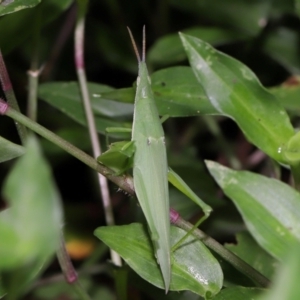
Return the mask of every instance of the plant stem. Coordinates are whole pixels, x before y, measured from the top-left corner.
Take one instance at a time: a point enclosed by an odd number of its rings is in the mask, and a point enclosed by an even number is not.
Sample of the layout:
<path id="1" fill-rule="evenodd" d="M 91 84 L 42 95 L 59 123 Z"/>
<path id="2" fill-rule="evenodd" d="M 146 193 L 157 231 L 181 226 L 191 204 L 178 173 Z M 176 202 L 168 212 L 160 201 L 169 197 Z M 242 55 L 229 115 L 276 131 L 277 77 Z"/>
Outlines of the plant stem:
<path id="1" fill-rule="evenodd" d="M 85 15 L 88 1 L 84 0 L 78 0 L 78 15 L 76 24 L 75 29 L 75 62 L 78 79 L 79 81 L 82 98 L 83 103 L 91 142 L 92 143 L 93 155 L 96 158 L 101 155 L 101 147 L 96 128 L 95 121 L 91 105 L 87 84 L 86 74 L 85 70 L 84 61 L 84 35 Z M 107 178 L 98 173 L 99 186 L 104 208 L 104 212 L 107 225 L 113 225 L 115 224 L 111 202 L 108 185 Z M 110 248 L 111 259 L 114 264 L 118 266 L 123 265 L 120 256 L 114 251 Z"/>
<path id="2" fill-rule="evenodd" d="M 20 109 L 15 97 L 15 96 L 9 76 L 6 68 L 2 54 L 0 49 L 0 83 L 1 85 L 7 101 L 9 105 L 17 111 L 20 112 Z M 23 145 L 25 144 L 27 135 L 27 131 L 25 127 L 17 122 L 15 122 L 16 127 L 20 138 Z"/>
<path id="3" fill-rule="evenodd" d="M 120 176 L 115 176 L 112 170 L 98 163 L 95 159 L 76 147 L 39 124 L 31 120 L 14 109 L 8 106 L 6 102 L 0 99 L 0 114 L 6 115 L 10 117 L 14 120 L 25 126 L 47 139 L 78 159 L 91 168 L 105 176 L 117 185 L 123 190 L 129 194 L 134 195 L 133 181 L 132 177 L 128 175 Z"/>
<path id="4" fill-rule="evenodd" d="M 30 69 L 27 73 L 28 75 L 28 81 L 29 89 L 28 96 L 27 111 L 27 115 L 31 120 L 36 121 L 37 119 L 37 96 L 39 77 L 40 73 L 39 68 L 39 51 L 40 29 L 41 15 L 41 11 L 38 7 L 34 21 L 33 38 L 32 53 Z"/>
<path id="5" fill-rule="evenodd" d="M 269 287 L 270 282 L 267 278 L 252 267 L 233 253 L 220 244 L 215 240 L 207 235 L 199 229 L 195 229 L 193 235 L 200 240 L 209 248 L 221 256 L 225 260 L 233 266 L 239 271 L 246 275 L 248 277 L 256 282 L 263 287 Z M 193 228 L 193 224 L 190 223 L 181 218 L 179 214 L 175 211 L 171 209 L 170 215 L 172 223 L 188 232 Z"/>
<path id="6" fill-rule="evenodd" d="M 59 248 L 57 252 L 57 257 L 62 270 L 66 281 L 70 284 L 79 297 L 83 300 L 90 300 L 89 296 L 83 288 L 80 283 L 78 279 L 78 276 L 75 269 L 74 268 L 66 249 L 63 235 L 61 232 L 60 244 Z"/>

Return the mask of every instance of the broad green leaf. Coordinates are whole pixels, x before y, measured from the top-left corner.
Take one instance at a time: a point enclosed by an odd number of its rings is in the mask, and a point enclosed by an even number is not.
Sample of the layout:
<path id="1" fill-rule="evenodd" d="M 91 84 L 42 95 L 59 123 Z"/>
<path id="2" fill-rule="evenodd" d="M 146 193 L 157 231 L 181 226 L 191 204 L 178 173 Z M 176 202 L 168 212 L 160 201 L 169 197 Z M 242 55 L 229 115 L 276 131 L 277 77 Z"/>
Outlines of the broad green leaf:
<path id="1" fill-rule="evenodd" d="M 287 252 L 292 245 L 300 240 L 300 194 L 289 186 L 277 180 L 253 173 L 244 171 L 235 171 L 212 161 L 207 161 L 206 164 L 210 173 L 214 178 L 223 191 L 234 203 L 241 214 L 251 234 L 261 247 L 262 247 L 274 257 L 280 260 L 283 260 Z"/>
<path id="2" fill-rule="evenodd" d="M 10 51 L 23 42 L 32 35 L 34 29 L 36 25 L 33 21 L 36 17 L 38 12 L 41 13 L 42 26 L 47 24 L 56 18 L 72 4 L 74 0 L 43 0 L 39 5 L 31 9 L 25 9 L 12 14 L 7 15 L 0 18 L 0 42 L 2 53 L 6 53 Z M 13 0 L 19 2 L 22 0 Z M 10 0 L 5 0 L 6 3 Z"/>
<path id="3" fill-rule="evenodd" d="M 23 9 L 30 8 L 35 6 L 41 2 L 41 0 L 0 0 L 0 16 L 4 16 L 2 15 L 13 13 Z"/>
<path id="4" fill-rule="evenodd" d="M 198 82 L 190 67 L 173 67 L 153 73 L 151 77 L 152 83 L 152 87 L 159 114 L 163 116 L 167 115 L 171 117 L 196 116 L 203 114 L 211 114 L 218 113 L 208 99 Z M 104 85 L 89 83 L 89 89 L 92 102 L 92 107 L 96 117 L 96 121 L 98 132 L 105 134 L 105 129 L 109 127 L 130 127 L 128 123 L 119 123 L 103 117 L 120 118 L 132 118 L 133 112 L 134 92 L 133 88 L 120 89 L 116 90 Z M 39 97 L 69 116 L 80 124 L 85 124 L 85 117 L 80 98 L 80 94 L 77 82 L 53 82 L 40 85 L 39 90 Z M 111 136 L 121 136 L 116 133 L 110 133 Z"/>
<path id="5" fill-rule="evenodd" d="M 207 97 L 204 90 L 199 84 L 191 69 L 187 67 L 173 67 L 158 71 L 152 74 L 151 78 L 152 84 L 152 88 L 160 116 L 168 115 L 171 117 L 196 116 L 202 114 L 212 114 L 217 112 Z"/>
<path id="6" fill-rule="evenodd" d="M 300 74 L 300 59 L 298 53 L 298 41 L 299 37 L 298 35 L 298 31 L 282 27 L 273 31 L 268 35 L 266 40 L 264 44 L 264 51 L 276 61 L 283 65 L 287 70 L 293 74 Z"/>
<path id="7" fill-rule="evenodd" d="M 261 85 L 254 73 L 248 68 L 240 62 L 216 50 L 206 43 L 196 38 L 182 34 L 180 35 L 189 59 L 190 63 L 199 82 L 203 87 L 209 99 L 219 114 L 227 116 L 235 120 L 248 139 L 255 145 L 274 159 L 282 163 L 286 162 L 281 150 L 293 135 L 294 131 L 287 114 L 277 99 L 264 88 Z"/>
<path id="8" fill-rule="evenodd" d="M 217 296 L 212 299 L 217 300 L 259 300 L 259 296 L 264 292 L 264 290 L 260 288 L 253 288 L 238 286 L 236 287 L 231 287 L 223 289 Z"/>
<path id="9" fill-rule="evenodd" d="M 147 57 L 150 62 L 161 66 L 166 65 L 174 64 L 185 60 L 186 58 L 185 52 L 177 32 L 172 34 L 166 35 L 156 41 L 154 45 L 150 49 L 148 52 Z M 238 33 L 223 29 L 219 28 L 209 27 L 195 27 L 183 30 L 182 31 L 183 33 L 203 39 L 205 41 L 214 45 L 221 45 L 242 38 Z"/>
<path id="10" fill-rule="evenodd" d="M 25 151 L 24 147 L 21 146 L 13 143 L 7 140 L 0 136 L 0 163 L 15 158 L 24 154 L 25 152 Z"/>
<path id="11" fill-rule="evenodd" d="M 80 124 L 85 125 L 86 123 L 86 119 L 81 100 L 79 87 L 77 82 L 53 82 L 49 83 L 46 83 L 39 86 L 39 97 L 51 105 L 55 107 L 67 115 Z M 90 94 L 93 110 L 95 114 L 95 121 L 98 132 L 104 134 L 107 127 L 126 127 L 130 128 L 132 124 L 128 123 L 115 121 L 110 120 L 108 117 L 124 118 L 125 117 L 132 116 L 133 112 L 133 105 L 131 104 L 120 103 L 106 99 L 101 96 L 103 92 L 107 92 L 113 89 L 104 85 L 89 83 L 88 87 Z M 118 137 L 123 137 L 124 135 L 116 133 L 113 133 L 109 136 Z"/>
<path id="12" fill-rule="evenodd" d="M 44 100 L 50 104 L 58 108 L 60 107 L 61 110 L 70 114 L 73 113 L 73 114 L 78 110 L 78 106 L 82 106 L 81 101 L 81 96 L 79 86 L 77 82 L 51 82 L 40 85 L 39 90 L 39 96 Z M 101 94 L 114 90 L 110 86 L 93 83 L 88 83 L 88 88 L 92 106 L 94 113 L 101 116 L 118 118 L 132 116 L 133 112 L 133 105 L 129 104 L 120 103 L 105 99 Z"/>
<path id="13" fill-rule="evenodd" d="M 195 18 L 209 20 L 209 22 L 217 23 L 223 27 L 235 28 L 237 31 L 241 32 L 245 35 L 256 35 L 265 27 L 272 2 L 268 0 L 253 0 L 249 1 L 233 0 L 213 0 L 215 1 L 207 0 L 197 0 L 183 1 L 171 0 L 170 4 L 182 10 L 184 10 L 196 16 Z"/>
<path id="14" fill-rule="evenodd" d="M 205 246 L 199 241 L 190 236 L 183 245 L 172 254 L 172 276 L 170 290 L 178 291 L 183 290 L 190 290 L 202 296 L 211 297 L 219 292 L 222 286 L 223 276 L 222 271 L 217 261 Z M 111 248 L 120 254 L 127 264 L 143 278 L 159 288 L 164 289 L 164 284 L 161 273 L 153 253 L 152 244 L 150 238 L 141 224 L 130 224 L 132 225 L 101 227 L 95 230 L 95 235 Z M 184 231 L 175 227 L 171 226 L 171 244 L 175 244 L 185 233 Z"/>
<path id="15" fill-rule="evenodd" d="M 198 82 L 190 67 L 184 67 L 181 66 L 177 67 L 172 67 L 154 72 L 151 76 L 152 88 L 159 113 L 162 116 L 167 115 L 171 117 L 196 116 L 203 114 L 213 114 L 217 112 L 207 97 L 203 89 Z M 134 102 L 134 88 L 129 88 L 127 89 L 113 90 L 103 94 L 104 98 L 123 102 Z"/>
<path id="16" fill-rule="evenodd" d="M 282 299 L 291 300 L 299 300 L 300 290 L 299 280 L 300 272 L 300 267 L 299 244 L 292 246 L 286 255 L 284 262 L 279 269 L 269 290 L 264 295 L 259 298 L 259 300 L 284 300 Z"/>
<path id="17" fill-rule="evenodd" d="M 0 270 L 9 270 L 17 267 L 21 267 L 34 261 L 41 261 L 53 254 L 58 244 L 60 231 L 62 224 L 62 210 L 60 204 L 60 198 L 52 178 L 50 168 L 40 152 L 37 142 L 32 135 L 28 140 L 25 154 L 18 160 L 9 174 L 3 186 L 3 197 L 8 203 L 10 207 L 0 213 L 0 238 L 1 242 L 0 253 Z"/>
<path id="18" fill-rule="evenodd" d="M 226 244 L 226 248 L 234 253 L 245 261 L 250 265 L 268 278 L 272 277 L 276 269 L 277 265 L 277 261 L 263 249 L 258 245 L 248 232 L 237 233 L 236 240 L 237 238 L 237 244 Z"/>

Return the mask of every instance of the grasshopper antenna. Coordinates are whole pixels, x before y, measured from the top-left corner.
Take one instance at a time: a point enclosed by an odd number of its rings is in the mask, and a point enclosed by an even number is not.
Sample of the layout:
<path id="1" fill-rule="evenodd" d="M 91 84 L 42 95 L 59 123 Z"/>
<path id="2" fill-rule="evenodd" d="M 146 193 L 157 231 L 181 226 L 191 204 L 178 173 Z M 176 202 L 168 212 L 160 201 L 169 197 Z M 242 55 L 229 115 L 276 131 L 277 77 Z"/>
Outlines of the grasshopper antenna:
<path id="1" fill-rule="evenodd" d="M 143 33 L 142 48 L 142 61 L 145 62 L 146 45 L 146 39 L 145 24 L 143 27 Z"/>
<path id="2" fill-rule="evenodd" d="M 141 61 L 140 55 L 137 48 L 134 38 L 131 31 L 129 27 L 127 25 L 127 27 L 131 40 L 134 50 L 136 56 L 138 61 L 139 64 Z M 143 51 L 143 62 L 144 60 L 144 49 Z"/>

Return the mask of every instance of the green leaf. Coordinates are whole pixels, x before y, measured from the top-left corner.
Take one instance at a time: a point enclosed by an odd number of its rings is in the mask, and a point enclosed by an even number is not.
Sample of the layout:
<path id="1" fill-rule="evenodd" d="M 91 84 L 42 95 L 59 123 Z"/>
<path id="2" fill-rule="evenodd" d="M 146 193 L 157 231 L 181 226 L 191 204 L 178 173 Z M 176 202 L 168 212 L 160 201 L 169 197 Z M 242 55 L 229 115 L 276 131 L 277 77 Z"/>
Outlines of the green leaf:
<path id="1" fill-rule="evenodd" d="M 245 261 L 250 265 L 268 278 L 270 278 L 273 276 L 277 266 L 277 261 L 258 245 L 248 232 L 244 232 L 237 234 L 237 244 L 226 244 L 226 248 L 234 253 Z M 248 250 L 251 249 L 251 251 Z"/>
<path id="2" fill-rule="evenodd" d="M 82 106 L 81 101 L 81 96 L 79 86 L 77 82 L 51 82 L 40 85 L 39 90 L 39 96 L 44 100 L 50 104 L 60 109 L 65 112 L 68 112 L 69 114 L 74 113 L 79 110 L 78 107 Z M 118 118 L 132 116 L 133 112 L 133 105 L 129 104 L 119 103 L 109 100 L 105 99 L 102 94 L 114 90 L 110 86 L 93 83 L 88 83 L 88 88 L 92 106 L 94 113 L 101 116 Z"/>
<path id="3" fill-rule="evenodd" d="M 56 18 L 72 4 L 74 0 L 43 0 L 39 5 L 31 9 L 25 9 L 12 14 L 7 15 L 0 18 L 0 42 L 2 53 L 6 53 L 10 51 L 30 37 L 34 30 L 36 25 L 33 21 L 37 17 L 37 13 L 41 13 L 42 26 L 46 25 L 51 21 Z M 14 0 L 17 3 L 22 0 Z M 33 1 L 35 0 L 28 0 L 25 2 Z M 6 3 L 10 0 L 5 0 Z M 9 4 L 12 5 L 13 3 Z M 26 1 L 24 0 L 22 2 Z"/>
<path id="4" fill-rule="evenodd" d="M 183 245 L 172 254 L 172 276 L 170 290 L 178 291 L 183 290 L 190 290 L 202 296 L 211 297 L 219 292 L 222 286 L 223 278 L 223 274 L 218 262 L 204 245 L 199 241 L 190 236 Z M 164 289 L 164 284 L 161 273 L 153 253 L 152 244 L 150 238 L 141 224 L 130 224 L 132 225 L 119 226 L 101 227 L 96 229 L 95 235 L 111 248 L 120 254 L 127 264 L 143 278 L 159 288 Z M 174 244 L 186 233 L 181 229 L 171 226 L 171 244 Z"/>
<path id="5" fill-rule="evenodd" d="M 4 16 L 3 15 L 12 13 L 23 9 L 30 8 L 35 6 L 41 2 L 41 0 L 0 0 L 0 16 Z"/>
<path id="6" fill-rule="evenodd" d="M 174 67 L 154 72 L 151 77 L 152 83 L 152 87 L 159 114 L 163 116 L 167 115 L 171 117 L 196 116 L 203 114 L 211 114 L 218 113 L 208 99 L 204 91 L 198 82 L 190 67 Z M 113 121 L 103 117 L 118 118 L 132 118 L 133 113 L 134 89 L 130 88 L 114 90 L 113 88 L 104 85 L 89 83 L 88 85 L 92 102 L 92 107 L 96 116 L 97 130 L 101 133 L 105 134 L 105 129 L 109 127 L 131 127 L 128 123 Z M 79 88 L 77 82 L 53 82 L 40 85 L 39 90 L 39 97 L 72 118 L 80 124 L 85 124 L 85 116 L 82 107 Z M 119 138 L 120 134 L 114 133 L 109 134 Z"/>
<path id="7" fill-rule="evenodd" d="M 149 61 L 154 64 L 162 66 L 167 65 L 174 64 L 185 60 L 186 58 L 185 52 L 177 32 L 173 34 L 165 35 L 162 38 L 158 39 L 148 52 L 147 56 Z M 182 30 L 183 33 L 203 39 L 205 41 L 214 45 L 221 45 L 242 38 L 239 34 L 231 31 L 219 28 L 209 27 L 196 27 Z"/>
<path id="8" fill-rule="evenodd" d="M 209 171 L 223 191 L 235 204 L 242 216 L 250 232 L 257 242 L 262 247 L 273 256 L 280 260 L 284 259 L 286 253 L 293 244 L 300 241 L 300 194 L 289 186 L 277 180 L 249 172 L 232 170 L 212 161 L 207 161 L 206 164 Z"/>
<path id="9" fill-rule="evenodd" d="M 184 1 L 170 0 L 171 5 L 195 15 L 195 18 L 207 20 L 211 23 L 218 24 L 222 27 L 234 28 L 245 35 L 256 35 L 265 27 L 269 12 L 271 8 L 271 2 L 268 0 L 253 0 L 249 1 L 233 0 L 216 0 L 212 1 L 208 0 L 194 0 Z"/>
<path id="10" fill-rule="evenodd" d="M 249 140 L 251 142 L 274 159 L 282 163 L 286 162 L 281 150 L 293 135 L 294 131 L 287 114 L 276 98 L 265 89 L 261 85 L 254 73 L 244 65 L 238 61 L 216 50 L 206 43 L 196 38 L 182 34 L 180 35 L 189 59 L 190 63 L 199 82 L 203 87 L 212 104 L 219 114 L 227 116 L 234 119 Z"/>
<path id="11" fill-rule="evenodd" d="M 46 83 L 39 86 L 39 97 L 51 105 L 55 107 L 70 117 L 77 122 L 83 125 L 86 125 L 86 119 L 81 100 L 79 87 L 77 82 L 53 82 L 49 83 Z M 112 121 L 109 117 L 123 118 L 128 117 L 133 115 L 133 104 L 128 104 L 120 103 L 106 99 L 101 96 L 103 92 L 111 91 L 113 89 L 105 85 L 90 83 L 89 82 L 88 87 L 90 94 L 92 106 L 95 116 L 96 125 L 98 132 L 104 134 L 107 127 L 124 127 L 131 128 L 131 123 Z M 124 137 L 124 134 L 115 133 L 111 133 L 110 136 L 117 137 Z"/>
<path id="12" fill-rule="evenodd" d="M 32 135 L 28 140 L 25 154 L 17 161 L 6 180 L 3 189 L 3 197 L 7 201 L 10 207 L 0 213 L 0 238 L 1 242 L 0 253 L 0 270 L 7 270 L 29 264 L 33 261 L 41 261 L 53 254 L 58 244 L 60 231 L 62 224 L 62 209 L 60 205 L 60 198 L 52 178 L 50 168 L 40 152 L 37 142 Z"/>
<path id="13" fill-rule="evenodd" d="M 239 286 L 235 287 L 231 287 L 223 289 L 217 296 L 212 299 L 217 300 L 249 300 L 259 300 L 259 296 L 261 295 L 264 290 L 259 288 L 252 288 L 246 287 Z"/>
<path id="14" fill-rule="evenodd" d="M 217 113 L 216 109 L 213 106 L 208 99 L 203 89 L 198 82 L 190 67 L 180 67 L 172 67 L 154 72 L 151 76 L 152 88 L 156 104 L 160 115 L 163 116 L 167 115 L 171 117 L 196 116 L 200 114 L 210 114 Z M 133 103 L 134 99 L 134 88 L 128 88 L 126 89 L 113 90 L 102 94 L 105 98 L 122 102 L 129 102 Z"/>
<path id="15" fill-rule="evenodd" d="M 0 136 L 0 163 L 15 158 L 24 154 L 25 152 L 25 151 L 24 147 L 21 146 L 13 143 L 7 140 Z"/>
<path id="16" fill-rule="evenodd" d="M 168 115 L 171 117 L 196 116 L 203 114 L 211 114 L 216 112 L 215 108 L 213 107 L 203 89 L 199 84 L 190 67 L 173 67 L 158 71 L 152 74 L 151 78 L 152 84 L 152 88 L 160 116 Z"/>

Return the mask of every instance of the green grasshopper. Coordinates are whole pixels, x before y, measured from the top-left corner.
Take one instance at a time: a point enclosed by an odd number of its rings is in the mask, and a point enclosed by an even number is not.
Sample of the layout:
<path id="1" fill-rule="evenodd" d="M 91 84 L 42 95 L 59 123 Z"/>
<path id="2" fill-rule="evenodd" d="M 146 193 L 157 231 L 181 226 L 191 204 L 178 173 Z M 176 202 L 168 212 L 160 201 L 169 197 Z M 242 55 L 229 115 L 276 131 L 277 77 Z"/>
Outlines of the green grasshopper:
<path id="1" fill-rule="evenodd" d="M 139 68 L 136 92 L 132 134 L 132 138 L 131 142 L 118 142 L 111 145 L 109 150 L 101 155 L 98 159 L 98 161 L 112 168 L 118 175 L 125 172 L 128 168 L 133 167 L 133 176 L 135 191 L 139 202 L 147 221 L 156 256 L 163 278 L 166 292 L 168 291 L 171 279 L 171 249 L 170 240 L 169 201 L 168 180 L 176 187 L 190 198 L 196 203 L 202 207 L 205 215 L 201 220 L 207 219 L 212 209 L 194 194 L 178 175 L 168 168 L 164 133 L 154 99 L 145 59 L 145 26 L 143 29 L 143 39 L 142 60 L 129 27 L 128 30 L 138 62 Z"/>
<path id="2" fill-rule="evenodd" d="M 156 255 L 163 277 L 166 291 L 168 291 L 171 278 L 171 263 L 170 254 L 171 250 L 170 241 L 169 202 L 168 182 L 167 178 L 168 168 L 165 141 L 164 132 L 159 117 L 151 87 L 151 84 L 145 60 L 145 26 L 143 29 L 143 39 L 142 60 L 140 57 L 131 31 L 128 29 L 138 61 L 139 67 L 136 92 L 132 134 L 132 140 L 135 146 L 135 150 L 133 166 L 133 175 L 135 191 L 138 199 L 147 221 L 150 231 L 151 238 L 155 249 Z"/>

